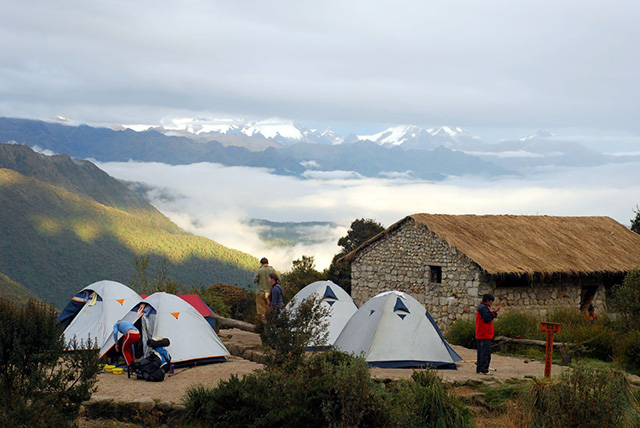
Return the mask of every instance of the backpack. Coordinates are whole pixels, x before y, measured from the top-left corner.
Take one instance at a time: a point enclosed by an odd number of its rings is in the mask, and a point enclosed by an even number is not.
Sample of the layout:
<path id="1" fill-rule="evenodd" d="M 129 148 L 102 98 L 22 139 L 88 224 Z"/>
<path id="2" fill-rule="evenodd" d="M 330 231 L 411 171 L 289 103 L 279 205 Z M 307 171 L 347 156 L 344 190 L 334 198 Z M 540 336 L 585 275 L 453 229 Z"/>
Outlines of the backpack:
<path id="1" fill-rule="evenodd" d="M 134 363 L 134 369 L 136 373 L 138 379 L 143 379 L 147 381 L 151 381 L 158 382 L 163 381 L 165 377 L 165 371 L 161 366 L 161 359 L 155 353 L 151 353 L 149 356 L 141 359 L 138 362 Z"/>
<path id="2" fill-rule="evenodd" d="M 155 354 L 160 360 L 160 366 L 164 371 L 165 372 L 169 371 L 171 360 L 171 356 L 168 352 L 164 347 L 158 347 L 152 350 L 152 354 Z"/>

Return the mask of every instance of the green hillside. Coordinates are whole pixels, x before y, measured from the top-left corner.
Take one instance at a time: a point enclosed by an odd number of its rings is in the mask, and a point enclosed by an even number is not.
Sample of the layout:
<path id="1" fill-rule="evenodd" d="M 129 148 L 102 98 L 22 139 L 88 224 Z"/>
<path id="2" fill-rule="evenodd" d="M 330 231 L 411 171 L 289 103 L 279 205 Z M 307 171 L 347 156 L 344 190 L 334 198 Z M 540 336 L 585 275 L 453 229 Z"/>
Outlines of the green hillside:
<path id="1" fill-rule="evenodd" d="M 23 303 L 31 299 L 37 299 L 36 295 L 31 291 L 2 273 L 0 273 L 0 297 L 7 298 L 19 302 Z"/>
<path id="2" fill-rule="evenodd" d="M 97 280 L 108 279 L 129 283 L 134 273 L 134 258 L 143 255 L 167 259 L 171 277 L 186 284 L 206 285 L 221 282 L 244 286 L 250 283 L 257 260 L 252 256 L 223 246 L 206 238 L 187 234 L 150 206 L 130 206 L 124 209 L 103 205 L 87 195 L 75 193 L 57 185 L 52 185 L 9 169 L 0 169 L 0 271 L 22 284 L 42 299 L 53 302 L 59 308 L 65 305 L 71 296 L 84 286 Z"/>

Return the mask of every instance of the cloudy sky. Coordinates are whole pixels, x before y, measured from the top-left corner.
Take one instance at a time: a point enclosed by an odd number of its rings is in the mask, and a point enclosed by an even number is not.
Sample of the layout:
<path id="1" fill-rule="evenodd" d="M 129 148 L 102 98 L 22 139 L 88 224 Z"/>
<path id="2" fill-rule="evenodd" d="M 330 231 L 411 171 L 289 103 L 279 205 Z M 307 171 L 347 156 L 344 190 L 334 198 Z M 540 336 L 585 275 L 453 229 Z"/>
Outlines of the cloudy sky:
<path id="1" fill-rule="evenodd" d="M 310 127 L 330 127 L 342 133 L 373 133 L 397 124 L 460 126 L 488 141 L 523 137 L 539 129 L 552 131 L 561 138 L 580 135 L 584 141 L 619 152 L 640 151 L 640 127 L 638 103 L 640 99 L 640 3 L 636 0 L 578 0 L 517 2 L 512 0 L 384 1 L 253 1 L 79 1 L 0 0 L 0 116 L 55 120 L 59 116 L 90 125 L 161 124 L 176 118 L 238 117 L 258 120 L 273 117 L 298 121 Z M 438 183 L 328 177 L 305 180 L 274 176 L 261 169 L 227 168 L 212 164 L 173 167 L 165 165 L 124 163 L 99 165 L 117 178 L 146 182 L 160 189 L 149 195 L 157 206 L 183 227 L 259 257 L 269 254 L 281 270 L 302 254 L 314 255 L 322 268 L 337 251 L 336 242 L 354 218 L 374 218 L 387 226 L 413 212 L 497 214 L 609 215 L 627 226 L 640 197 L 640 164 L 629 164 L 583 169 L 557 168 L 522 179 L 483 180 L 456 178 Z M 335 221 L 339 227 L 318 231 L 327 239 L 319 246 L 268 250 L 242 222 L 250 217 L 278 221 Z"/>
<path id="2" fill-rule="evenodd" d="M 59 115 L 88 124 L 157 123 L 175 117 L 208 117 L 224 115 L 260 118 L 279 117 L 346 132 L 378 131 L 390 125 L 407 123 L 423 126 L 454 125 L 473 130 L 485 138 L 523 136 L 530 130 L 549 129 L 561 134 L 564 128 L 596 135 L 639 135 L 640 123 L 637 119 L 640 94 L 640 31 L 640 1 L 588 1 L 582 0 L 515 2 L 511 0 L 389 1 L 230 1 L 188 0 L 183 2 L 155 1 L 40 1 L 0 0 L 0 116 L 52 119 Z"/>

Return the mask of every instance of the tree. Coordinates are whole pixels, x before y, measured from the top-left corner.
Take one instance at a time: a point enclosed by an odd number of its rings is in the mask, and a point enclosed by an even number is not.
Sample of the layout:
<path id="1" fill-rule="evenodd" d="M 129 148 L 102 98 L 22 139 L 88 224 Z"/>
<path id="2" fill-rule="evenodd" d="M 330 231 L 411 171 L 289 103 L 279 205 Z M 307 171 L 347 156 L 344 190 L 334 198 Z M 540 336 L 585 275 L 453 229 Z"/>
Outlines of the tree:
<path id="1" fill-rule="evenodd" d="M 335 255 L 330 266 L 327 270 L 326 276 L 332 281 L 340 286 L 350 294 L 351 292 L 351 268 L 350 264 L 339 260 L 346 255 L 367 241 L 385 230 L 383 226 L 375 220 L 362 218 L 353 221 L 346 235 L 338 240 L 338 244 L 342 249 L 339 253 Z"/>
<path id="2" fill-rule="evenodd" d="M 636 268 L 629 271 L 621 285 L 615 287 L 612 302 L 612 307 L 618 312 L 623 325 L 625 326 L 625 330 L 636 330 L 640 331 L 640 269 Z"/>
<path id="3" fill-rule="evenodd" d="M 304 256 L 303 254 L 302 258 L 294 261 L 291 269 L 283 274 L 281 280 L 285 293 L 286 300 L 290 300 L 296 293 L 309 284 L 322 279 L 323 277 L 322 273 L 315 269 L 315 261 L 313 256 Z"/>
<path id="4" fill-rule="evenodd" d="M 134 261 L 135 273 L 130 282 L 131 287 L 141 295 L 149 295 L 158 292 L 166 292 L 172 294 L 178 294 L 186 287 L 179 281 L 174 280 L 169 277 L 169 270 L 167 258 L 163 258 L 156 265 L 155 270 L 151 277 L 148 273 L 150 262 L 149 256 L 141 256 L 135 257 Z"/>
<path id="5" fill-rule="evenodd" d="M 90 347 L 83 343 L 76 344 L 73 340 L 69 350 L 65 352 L 65 342 L 56 319 L 56 313 L 53 306 L 31 300 L 26 304 L 21 306 L 0 297 L 0 426 L 29 427 L 58 427 L 73 426 L 82 402 L 88 400 L 95 389 L 96 377 L 99 370 L 97 349 L 84 349 Z"/>
<path id="6" fill-rule="evenodd" d="M 639 234 L 640 234 L 640 209 L 637 205 L 636 207 L 637 208 L 632 211 L 636 214 L 635 218 L 631 219 L 631 227 L 630 225 L 631 230 Z"/>
<path id="7" fill-rule="evenodd" d="M 328 318 L 330 314 L 329 306 L 323 304 L 322 298 L 318 296 L 311 296 L 298 304 L 292 309 L 286 309 L 278 311 L 268 310 L 264 322 L 259 318 L 256 327 L 256 331 L 260 336 L 263 344 L 271 349 L 267 354 L 267 365 L 272 366 L 277 366 L 290 369 L 297 367 L 303 361 L 307 345 L 312 343 L 316 346 L 325 346 L 328 338 Z"/>

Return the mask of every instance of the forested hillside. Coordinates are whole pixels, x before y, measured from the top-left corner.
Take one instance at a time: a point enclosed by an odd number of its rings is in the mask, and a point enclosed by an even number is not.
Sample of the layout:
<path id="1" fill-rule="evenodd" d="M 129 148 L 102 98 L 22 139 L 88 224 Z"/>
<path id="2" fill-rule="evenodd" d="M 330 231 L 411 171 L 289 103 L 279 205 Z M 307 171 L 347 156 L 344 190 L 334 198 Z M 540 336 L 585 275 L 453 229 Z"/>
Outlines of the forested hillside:
<path id="1" fill-rule="evenodd" d="M 53 302 L 60 308 L 83 286 L 100 279 L 109 279 L 129 283 L 134 273 L 134 260 L 136 256 L 148 255 L 152 258 L 166 258 L 171 277 L 186 284 L 207 285 L 220 282 L 243 286 L 250 283 L 257 260 L 249 255 L 223 246 L 207 238 L 191 235 L 180 229 L 148 203 L 88 162 L 71 160 L 67 157 L 46 157 L 20 146 L 0 145 L 0 165 L 8 166 L 11 158 L 15 168 L 32 176 L 28 176 L 12 169 L 0 168 L 0 272 L 29 289 L 42 299 Z M 49 184 L 44 179 L 56 183 Z"/>
<path id="2" fill-rule="evenodd" d="M 31 291 L 22 285 L 13 280 L 4 274 L 0 273 L 0 297 L 8 298 L 9 299 L 20 302 L 25 302 L 31 298 L 36 298 L 36 294 Z"/>

